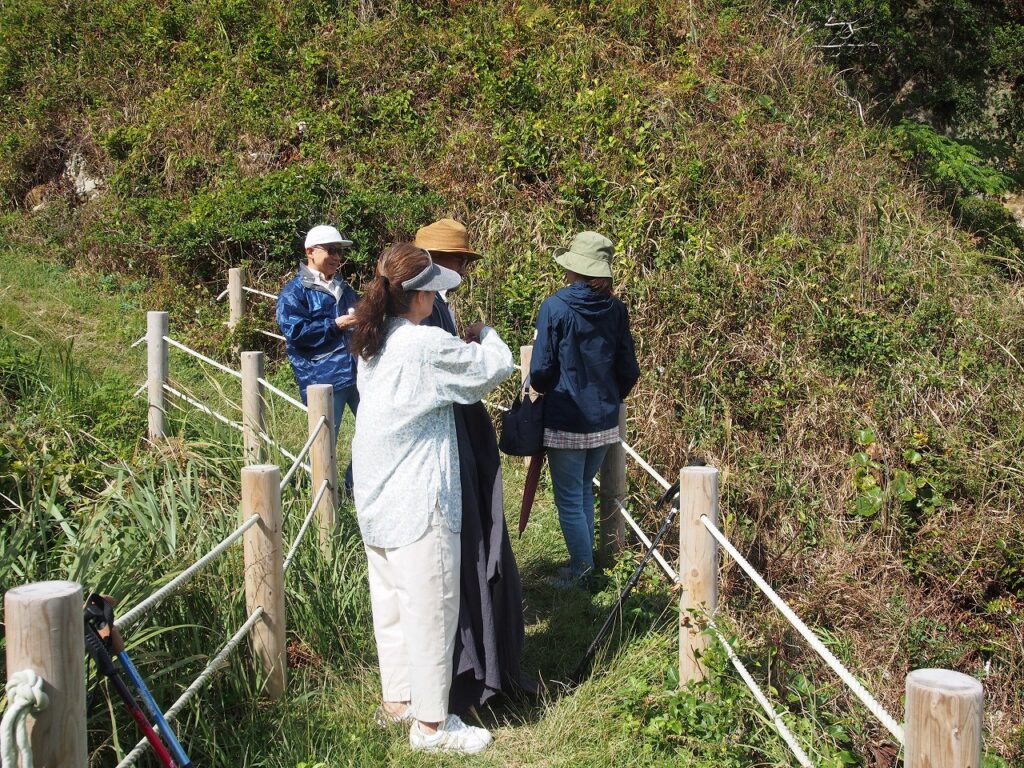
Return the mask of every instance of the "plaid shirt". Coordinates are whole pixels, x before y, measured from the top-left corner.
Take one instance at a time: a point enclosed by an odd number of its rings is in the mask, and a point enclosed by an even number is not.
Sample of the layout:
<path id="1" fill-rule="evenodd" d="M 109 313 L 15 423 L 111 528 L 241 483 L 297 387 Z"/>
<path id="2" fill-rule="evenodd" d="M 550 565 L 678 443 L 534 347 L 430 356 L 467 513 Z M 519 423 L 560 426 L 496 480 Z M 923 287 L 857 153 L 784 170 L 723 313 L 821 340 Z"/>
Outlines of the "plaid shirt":
<path id="1" fill-rule="evenodd" d="M 619 442 L 620 438 L 618 426 L 606 430 L 590 433 L 578 433 L 545 428 L 543 440 L 544 447 L 559 449 L 584 450 L 595 448 Z"/>

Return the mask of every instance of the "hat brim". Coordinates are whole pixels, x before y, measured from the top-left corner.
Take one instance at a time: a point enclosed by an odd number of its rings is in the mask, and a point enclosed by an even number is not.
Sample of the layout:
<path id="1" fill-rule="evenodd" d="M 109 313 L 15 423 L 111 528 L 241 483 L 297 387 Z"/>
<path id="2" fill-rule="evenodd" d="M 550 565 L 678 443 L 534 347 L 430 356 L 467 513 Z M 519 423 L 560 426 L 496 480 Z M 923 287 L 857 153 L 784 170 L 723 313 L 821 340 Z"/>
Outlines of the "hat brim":
<path id="1" fill-rule="evenodd" d="M 330 240 L 308 243 L 304 246 L 307 248 L 312 248 L 327 245 L 337 245 L 345 248 L 349 248 L 353 246 L 354 242 L 346 239 L 338 240 L 331 239 Z"/>
<path id="2" fill-rule="evenodd" d="M 404 290 L 427 291 L 451 290 L 461 284 L 462 278 L 458 273 L 432 262 L 429 272 L 421 278 L 417 276 L 413 285 L 403 285 Z"/>
<path id="3" fill-rule="evenodd" d="M 567 249 L 559 248 L 554 252 L 554 259 L 560 266 L 581 276 L 611 278 L 613 277 L 610 264 L 602 259 L 596 259 Z"/>
<path id="4" fill-rule="evenodd" d="M 470 250 L 458 249 L 447 250 L 436 248 L 427 248 L 424 246 L 420 246 L 427 250 L 432 254 L 438 253 L 436 254 L 459 255 L 464 256 L 470 261 L 475 261 L 485 258 L 482 254 Z"/>

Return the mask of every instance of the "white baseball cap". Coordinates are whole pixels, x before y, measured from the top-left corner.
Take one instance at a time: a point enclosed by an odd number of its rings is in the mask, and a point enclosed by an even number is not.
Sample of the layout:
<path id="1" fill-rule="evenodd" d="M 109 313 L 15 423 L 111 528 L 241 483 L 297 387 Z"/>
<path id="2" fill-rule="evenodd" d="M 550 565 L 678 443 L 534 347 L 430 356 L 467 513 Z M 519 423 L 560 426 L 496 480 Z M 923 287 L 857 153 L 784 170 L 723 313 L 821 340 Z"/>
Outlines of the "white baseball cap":
<path id="1" fill-rule="evenodd" d="M 335 227 L 327 225 L 318 225 L 310 229 L 305 238 L 305 248 L 310 248 L 323 245 L 335 244 L 345 247 L 349 247 L 353 245 L 353 241 L 344 238 L 341 234 Z"/>

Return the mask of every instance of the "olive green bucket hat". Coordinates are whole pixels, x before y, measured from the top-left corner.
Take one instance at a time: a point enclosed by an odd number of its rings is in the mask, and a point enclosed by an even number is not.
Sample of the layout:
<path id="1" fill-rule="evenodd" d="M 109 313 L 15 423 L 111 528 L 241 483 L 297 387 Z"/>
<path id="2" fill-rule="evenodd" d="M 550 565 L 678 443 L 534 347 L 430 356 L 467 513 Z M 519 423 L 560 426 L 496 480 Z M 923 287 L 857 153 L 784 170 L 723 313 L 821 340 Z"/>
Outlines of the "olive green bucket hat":
<path id="1" fill-rule="evenodd" d="M 555 261 L 565 269 L 585 277 L 612 277 L 611 262 L 614 255 L 614 246 L 610 240 L 596 232 L 590 231 L 584 231 L 574 237 L 568 249 L 557 248 L 554 255 Z"/>

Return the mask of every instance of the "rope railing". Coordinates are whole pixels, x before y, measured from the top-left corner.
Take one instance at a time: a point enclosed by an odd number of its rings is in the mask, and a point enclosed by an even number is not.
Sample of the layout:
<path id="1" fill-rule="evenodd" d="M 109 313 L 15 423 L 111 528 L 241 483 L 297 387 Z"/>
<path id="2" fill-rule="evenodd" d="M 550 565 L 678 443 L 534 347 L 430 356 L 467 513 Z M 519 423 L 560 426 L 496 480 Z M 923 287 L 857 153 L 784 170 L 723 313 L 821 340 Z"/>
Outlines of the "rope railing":
<path id="1" fill-rule="evenodd" d="M 234 421 L 211 409 L 199 401 L 186 395 L 166 383 L 163 387 L 166 391 L 190 404 L 198 410 L 239 431 L 245 431 L 241 423 Z M 308 473 L 312 474 L 312 467 L 307 463 L 301 462 L 300 458 L 286 449 L 266 433 L 261 431 L 256 435 L 269 445 L 273 447 L 284 456 L 302 468 Z M 296 468 L 294 467 L 289 472 L 289 478 Z"/>
<path id="2" fill-rule="evenodd" d="M 706 515 L 699 519 L 708 531 L 741 567 L 751 579 L 815 651 L 894 737 L 900 745 L 904 744 L 904 730 L 895 720 L 852 674 L 842 664 L 737 550 Z"/>
<path id="3" fill-rule="evenodd" d="M 254 514 L 247 519 L 232 532 L 209 551 L 180 574 L 150 596 L 116 619 L 115 626 L 120 630 L 124 630 L 135 623 L 146 613 L 176 591 L 191 579 L 195 574 L 222 554 L 234 543 L 243 536 L 245 532 L 259 521 L 259 515 Z"/>
<path id="4" fill-rule="evenodd" d="M 308 407 L 300 401 L 294 398 L 262 377 L 258 378 L 259 383 L 264 386 L 272 392 L 298 408 L 304 412 L 308 412 Z"/>
<path id="5" fill-rule="evenodd" d="M 242 376 L 240 372 L 226 366 L 167 336 L 162 336 L 163 340 L 169 344 L 212 366 L 241 380 Z"/>
<path id="6" fill-rule="evenodd" d="M 806 753 L 796 739 L 791 731 L 771 704 L 760 687 L 735 653 L 728 641 L 722 634 L 714 622 L 709 616 L 708 621 L 709 627 L 723 647 L 730 661 L 758 703 L 765 712 L 782 739 L 792 752 L 802 768 L 815 768 Z"/>
<path id="7" fill-rule="evenodd" d="M 506 407 L 487 399 L 483 399 L 482 402 L 486 405 L 496 409 L 502 412 L 506 412 L 510 409 Z"/>
<path id="8" fill-rule="evenodd" d="M 287 341 L 284 336 L 260 329 L 257 329 L 256 333 L 257 332 L 266 336 L 282 341 Z"/>
<path id="9" fill-rule="evenodd" d="M 283 567 L 286 573 L 296 553 L 306 532 L 309 527 L 323 497 L 329 487 L 329 482 L 324 480 L 321 485 L 305 518 L 285 558 Z"/>
<path id="10" fill-rule="evenodd" d="M 270 445 L 280 452 L 285 457 L 294 462 L 299 458 L 296 455 L 287 450 L 267 434 L 261 431 L 257 433 L 257 436 L 269 445 Z M 308 464 L 303 463 L 299 465 L 308 473 L 312 474 L 312 467 Z"/>
<path id="11" fill-rule="evenodd" d="M 310 430 L 310 434 L 306 442 L 298 453 L 293 459 L 293 463 L 282 479 L 280 485 L 282 491 L 286 485 L 302 462 L 302 460 L 308 453 L 321 430 L 327 426 L 327 421 L 326 416 L 321 416 L 314 428 Z"/>
<path id="12" fill-rule="evenodd" d="M 820 641 L 764 581 L 705 515 L 700 520 L 716 539 L 741 565 L 812 646 L 871 711 L 896 738 L 900 744 L 904 743 L 903 730 L 884 709 L 823 645 Z M 712 621 L 708 623 L 710 628 L 725 650 L 732 664 L 802 767 L 811 768 L 809 758 L 774 709 L 762 691 L 736 655 L 730 645 Z M 651 548 L 652 542 L 622 504 L 616 499 L 618 511 L 646 548 Z M 652 554 L 673 585 L 680 583 L 678 573 L 665 559 L 656 548 Z M 600 484 L 595 478 L 594 484 L 599 488 Z"/>
<path id="13" fill-rule="evenodd" d="M 666 490 L 670 488 L 671 484 L 637 453 L 633 447 L 628 444 L 625 440 L 619 440 L 626 453 L 632 457 L 642 468 Z"/>
<path id="14" fill-rule="evenodd" d="M 651 549 L 652 542 L 625 507 L 616 498 L 615 502 L 622 517 L 634 532 L 646 549 Z M 652 553 L 653 558 L 655 559 L 673 584 L 678 582 L 678 575 L 674 568 L 667 562 L 659 550 L 655 548 Z"/>
<path id="15" fill-rule="evenodd" d="M 168 723 L 201 691 L 262 617 L 273 631 L 263 634 L 254 659 L 266 675 L 261 694 L 279 700 L 287 692 L 287 680 L 284 578 L 318 512 L 323 532 L 335 523 L 335 500 L 326 500 L 326 492 L 337 485 L 334 457 L 322 434 L 330 422 L 332 391 L 329 385 L 313 385 L 308 408 L 262 378 L 262 352 L 244 353 L 239 373 L 169 337 L 167 312 L 149 312 L 147 318 L 149 348 L 147 382 L 135 395 L 149 387 L 149 437 L 154 442 L 165 438 L 164 421 L 167 405 L 188 405 L 246 435 L 245 455 L 247 466 L 242 468 L 241 499 L 244 521 L 206 553 L 118 618 L 114 624 L 122 632 L 135 625 L 149 612 L 179 590 L 241 538 L 245 537 L 245 592 L 248 618 L 163 716 Z M 6 616 L 21 638 L 29 627 L 45 643 L 53 632 L 81 640 L 81 586 L 70 582 L 46 582 L 27 585 L 33 598 Z M 168 349 L 171 345 L 241 380 L 244 426 L 169 383 Z M 85 680 L 74 654 L 46 658 L 42 674 L 56 685 L 57 703 L 41 715 L 61 724 L 84 717 Z M 262 409 L 266 401 L 257 385 L 263 386 L 313 416 L 307 441 L 297 455 L 286 450 L 265 432 Z M 302 466 L 320 485 L 284 561 L 280 560 L 282 521 L 281 492 Z M 63 764 L 64 752 L 88 760 L 84 721 L 71 737 L 46 742 L 45 764 Z M 261 462 L 261 449 L 252 450 L 257 438 L 274 447 L 293 461 L 282 482 L 279 467 Z M 133 767 L 151 743 L 142 738 L 119 764 L 119 768 Z M 2 731 L 20 715 L 16 707 L 9 706 Z M 7 749 L 14 739 L 3 738 L 4 768 L 8 768 Z M 37 600 L 40 588 L 47 594 L 45 600 Z M 314 451 L 318 435 L 325 444 Z M 62 648 L 73 648 L 71 641 L 59 643 Z M 9 602 L 16 589 L 8 591 L 5 601 Z M 21 659 L 15 658 L 14 669 L 22 667 Z"/>
<path id="16" fill-rule="evenodd" d="M 178 398 L 188 403 L 198 410 L 237 430 L 242 431 L 244 428 L 241 423 L 233 421 L 219 413 L 213 410 L 199 401 L 183 393 L 167 384 L 163 384 L 163 389 Z"/>
<path id="17" fill-rule="evenodd" d="M 707 616 L 709 627 L 723 646 L 730 661 L 750 690 L 755 699 L 761 706 L 769 717 L 780 736 L 793 753 L 802 768 L 813 768 L 806 754 L 766 697 L 761 689 L 715 625 L 711 618 Z M 646 549 L 652 549 L 652 542 L 621 502 L 616 498 L 615 504 L 620 514 L 637 536 Z M 672 584 L 676 586 L 679 582 L 679 574 L 665 559 L 657 548 L 653 548 L 652 555 Z M 596 487 L 601 487 L 596 477 L 593 482 Z"/>
<path id="18" fill-rule="evenodd" d="M 163 390 L 188 403 L 202 412 L 233 428 L 244 432 L 243 424 L 230 419 L 166 383 L 166 369 L 156 372 L 150 371 L 150 380 L 155 375 L 157 381 L 162 381 L 161 386 Z M 244 378 L 242 373 L 233 369 L 194 350 L 164 334 L 158 337 L 168 344 L 176 347 L 195 357 L 240 380 Z M 258 377 L 258 383 L 303 411 L 308 412 L 308 407 L 262 377 Z M 294 462 L 298 458 L 264 432 L 260 431 L 256 433 L 260 439 L 277 449 L 284 456 Z M 136 397 L 146 389 L 148 383 L 139 387 L 135 393 Z M 304 463 L 300 465 L 308 472 L 312 472 L 310 465 Z M 150 315 L 162 315 L 166 318 L 167 313 L 150 313 Z M 162 436 L 162 426 L 158 434 Z M 166 329 L 166 319 L 163 325 Z"/>
<path id="19" fill-rule="evenodd" d="M 209 679 L 225 664 L 230 654 L 235 650 L 242 640 L 251 630 L 264 613 L 263 607 L 257 607 L 213 659 L 212 658 L 200 674 L 167 711 L 164 715 L 164 719 L 169 723 L 173 721 L 177 715 L 206 684 Z M 149 741 L 143 737 L 117 766 L 117 768 L 128 768 L 136 763 L 149 747 Z"/>
<path id="20" fill-rule="evenodd" d="M 48 707 L 49 699 L 44 689 L 46 681 L 31 668 L 12 672 L 6 684 L 6 692 L 8 705 L 0 723 L 0 759 L 4 768 L 17 768 L 19 756 L 23 768 L 32 768 L 34 759 L 31 740 L 28 731 L 27 719 L 30 714 L 37 715 Z"/>
<path id="21" fill-rule="evenodd" d="M 261 296 L 267 298 L 271 299 L 276 301 L 280 296 L 277 294 L 273 294 L 243 285 L 242 288 L 243 291 Z"/>

